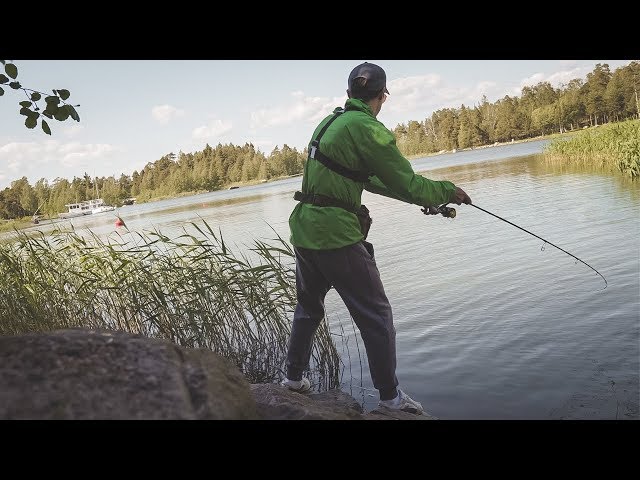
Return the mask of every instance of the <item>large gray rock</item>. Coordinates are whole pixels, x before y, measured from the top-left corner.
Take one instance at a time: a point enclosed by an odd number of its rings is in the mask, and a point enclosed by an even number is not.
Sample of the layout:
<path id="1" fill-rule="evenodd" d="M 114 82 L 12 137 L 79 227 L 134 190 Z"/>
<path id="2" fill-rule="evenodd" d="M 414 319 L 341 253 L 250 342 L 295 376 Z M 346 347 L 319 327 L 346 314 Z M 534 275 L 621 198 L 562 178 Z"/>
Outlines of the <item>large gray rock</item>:
<path id="1" fill-rule="evenodd" d="M 364 417 L 368 420 L 437 420 L 438 418 L 431 415 L 425 412 L 419 415 L 400 411 L 395 411 L 384 409 L 374 409 L 367 413 Z"/>
<path id="2" fill-rule="evenodd" d="M 307 394 L 296 393 L 278 384 L 250 384 L 232 363 L 208 350 L 184 348 L 167 341 L 122 332 L 76 329 L 45 333 L 0 337 L 0 419 L 253 419 L 286 420 L 428 420 L 431 416 L 374 410 L 365 414 L 360 404 L 351 396 L 339 390 Z"/>
<path id="3" fill-rule="evenodd" d="M 349 395 L 337 390 L 316 394 L 302 394 L 294 392 L 278 384 L 252 384 L 251 389 L 257 405 L 258 413 L 262 419 L 269 420 L 357 420 L 363 419 L 361 406 Z"/>
<path id="4" fill-rule="evenodd" d="M 257 419 L 256 405 L 245 377 L 230 362 L 208 350 L 183 348 L 170 342 L 121 332 L 74 329 L 35 334 L 0 337 L 0 419 Z"/>

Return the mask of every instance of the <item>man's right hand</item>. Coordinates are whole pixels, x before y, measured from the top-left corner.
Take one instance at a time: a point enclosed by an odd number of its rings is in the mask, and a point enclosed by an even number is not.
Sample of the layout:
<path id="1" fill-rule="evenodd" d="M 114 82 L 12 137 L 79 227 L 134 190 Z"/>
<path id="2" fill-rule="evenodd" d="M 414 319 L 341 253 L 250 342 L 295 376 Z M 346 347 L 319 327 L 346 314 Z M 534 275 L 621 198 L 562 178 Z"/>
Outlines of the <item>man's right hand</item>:
<path id="1" fill-rule="evenodd" d="M 463 203 L 468 205 L 472 203 L 471 199 L 470 198 L 460 187 L 456 187 L 453 198 L 450 203 L 456 203 L 454 204 L 460 205 Z"/>

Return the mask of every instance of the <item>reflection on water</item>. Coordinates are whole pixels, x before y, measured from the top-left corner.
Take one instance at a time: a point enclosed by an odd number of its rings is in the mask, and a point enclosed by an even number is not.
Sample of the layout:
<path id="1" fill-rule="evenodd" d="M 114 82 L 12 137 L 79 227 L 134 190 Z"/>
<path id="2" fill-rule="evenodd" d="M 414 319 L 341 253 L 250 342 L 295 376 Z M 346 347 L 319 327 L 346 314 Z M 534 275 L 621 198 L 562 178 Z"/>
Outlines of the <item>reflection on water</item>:
<path id="1" fill-rule="evenodd" d="M 588 175 L 609 178 L 621 192 L 629 195 L 637 201 L 640 197 L 640 183 L 636 180 L 632 180 L 630 177 L 619 174 L 619 172 L 609 172 L 597 167 L 590 168 L 589 165 L 584 165 L 572 163 L 565 163 L 554 161 L 545 161 L 544 156 L 540 156 L 535 159 L 541 159 L 532 165 L 533 169 L 538 170 L 540 174 L 563 175 Z"/>
<path id="2" fill-rule="evenodd" d="M 207 200 L 205 199 L 201 202 L 187 203 L 178 205 L 174 205 L 145 212 L 144 215 L 150 215 L 165 214 L 169 215 L 177 212 L 190 211 L 197 211 L 202 214 L 203 209 L 214 209 L 236 205 L 241 205 L 260 202 L 267 199 L 268 196 L 263 194 L 254 194 L 256 195 L 241 196 L 230 198 L 216 198 Z"/>
<path id="3" fill-rule="evenodd" d="M 422 215 L 420 208 L 366 192 L 362 198 L 372 212 L 373 224 L 369 239 L 376 247 L 376 259 L 393 309 L 397 333 L 398 375 L 402 388 L 423 404 L 428 412 L 442 419 L 638 419 L 640 339 L 640 186 L 619 176 L 545 163 L 541 154 L 545 141 L 540 141 L 430 157 L 413 161 L 414 168 L 429 178 L 450 180 L 467 190 L 474 203 L 556 244 L 599 270 L 610 284 L 604 291 L 601 277 L 575 259 L 516 228 L 470 206 L 458 206 L 456 219 Z M 242 248 L 256 239 L 267 240 L 278 234 L 288 240 L 288 217 L 294 205 L 292 193 L 300 187 L 301 177 L 266 184 L 120 208 L 118 212 L 132 231 L 156 229 L 169 236 L 178 235 L 187 223 L 205 220 L 230 243 Z M 343 388 L 371 409 L 377 404 L 377 393 L 371 385 L 362 340 L 355 334 L 348 312 L 333 289 L 327 296 L 327 314 L 332 332 L 348 334 L 349 355 L 344 355 L 345 373 Z M 105 238 L 123 231 L 114 225 L 115 216 L 74 219 L 76 231 L 90 230 Z"/>

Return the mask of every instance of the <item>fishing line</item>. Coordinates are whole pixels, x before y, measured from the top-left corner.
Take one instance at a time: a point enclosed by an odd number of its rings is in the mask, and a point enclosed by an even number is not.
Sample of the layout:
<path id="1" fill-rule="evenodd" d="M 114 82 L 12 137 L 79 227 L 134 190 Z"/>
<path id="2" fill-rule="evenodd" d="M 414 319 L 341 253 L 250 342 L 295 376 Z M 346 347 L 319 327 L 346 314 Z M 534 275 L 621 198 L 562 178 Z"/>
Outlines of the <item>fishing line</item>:
<path id="1" fill-rule="evenodd" d="M 476 205 L 471 203 L 470 205 L 505 222 L 543 241 L 544 243 L 541 249 L 543 251 L 546 243 L 569 255 L 578 261 L 579 261 L 597 273 L 605 282 L 605 286 L 603 290 L 607 288 L 608 283 L 604 276 L 598 271 L 593 267 L 576 256 L 558 246 L 547 240 L 517 225 L 503 218 Z"/>

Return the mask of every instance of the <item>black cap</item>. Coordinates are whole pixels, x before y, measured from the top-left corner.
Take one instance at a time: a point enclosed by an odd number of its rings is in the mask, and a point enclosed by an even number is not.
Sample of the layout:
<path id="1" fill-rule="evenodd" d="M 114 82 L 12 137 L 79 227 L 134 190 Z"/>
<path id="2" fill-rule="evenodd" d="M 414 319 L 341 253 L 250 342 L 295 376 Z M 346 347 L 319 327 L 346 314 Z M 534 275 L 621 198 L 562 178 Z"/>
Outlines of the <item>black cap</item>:
<path id="1" fill-rule="evenodd" d="M 386 72 L 379 66 L 371 63 L 365 62 L 353 68 L 348 79 L 348 87 L 353 97 L 368 100 L 379 94 L 383 89 L 385 93 L 389 94 L 386 85 Z M 357 81 L 355 79 L 363 79 Z"/>

